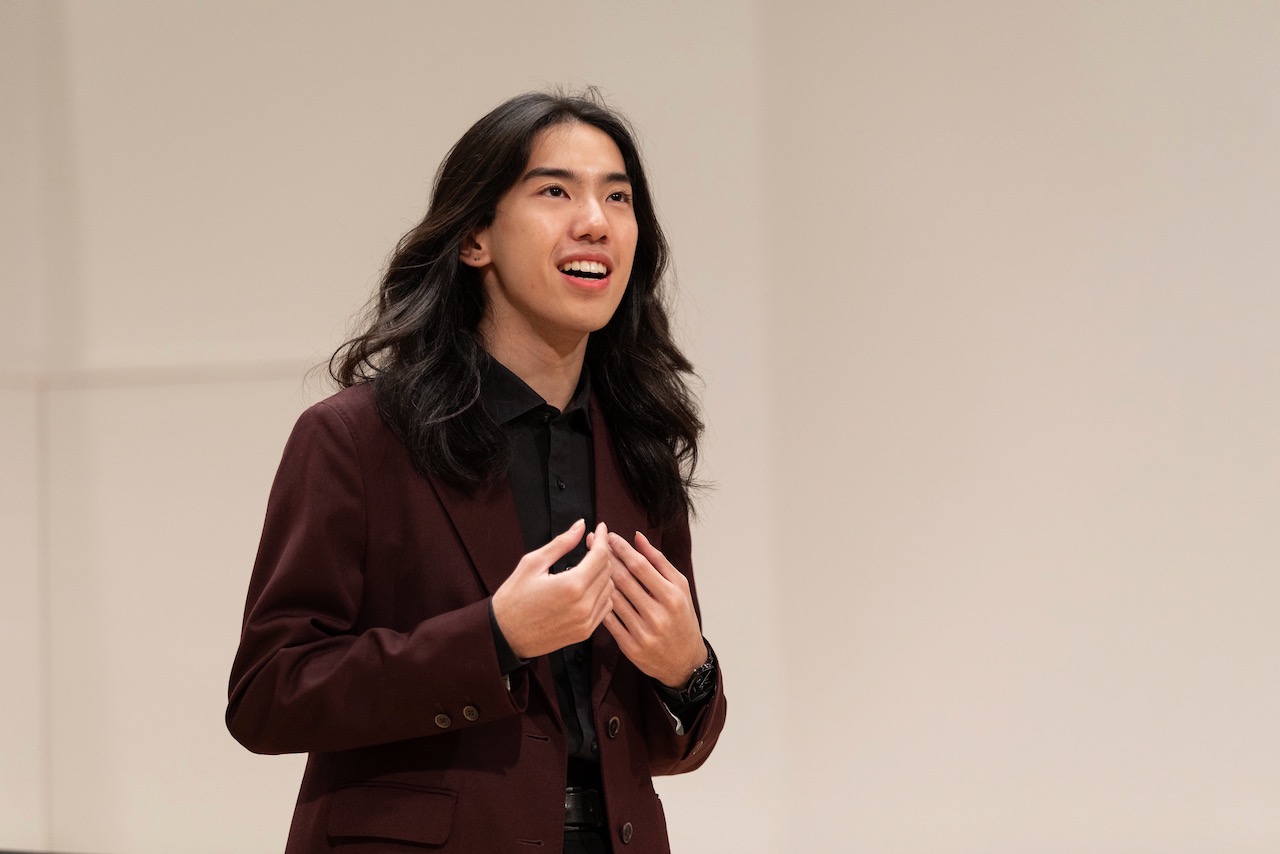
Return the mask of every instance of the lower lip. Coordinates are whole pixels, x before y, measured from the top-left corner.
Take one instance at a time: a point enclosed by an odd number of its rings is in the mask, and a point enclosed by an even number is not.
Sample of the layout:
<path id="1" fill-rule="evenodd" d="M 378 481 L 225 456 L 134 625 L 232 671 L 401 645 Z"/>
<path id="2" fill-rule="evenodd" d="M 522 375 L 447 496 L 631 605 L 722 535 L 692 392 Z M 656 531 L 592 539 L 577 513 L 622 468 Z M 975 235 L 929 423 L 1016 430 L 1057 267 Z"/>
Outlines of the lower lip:
<path id="1" fill-rule="evenodd" d="M 562 277 L 575 287 L 582 290 L 590 292 L 594 292 L 606 290 L 611 280 L 611 276 L 607 274 L 604 278 L 598 279 L 588 279 L 572 276 L 559 270 Z"/>

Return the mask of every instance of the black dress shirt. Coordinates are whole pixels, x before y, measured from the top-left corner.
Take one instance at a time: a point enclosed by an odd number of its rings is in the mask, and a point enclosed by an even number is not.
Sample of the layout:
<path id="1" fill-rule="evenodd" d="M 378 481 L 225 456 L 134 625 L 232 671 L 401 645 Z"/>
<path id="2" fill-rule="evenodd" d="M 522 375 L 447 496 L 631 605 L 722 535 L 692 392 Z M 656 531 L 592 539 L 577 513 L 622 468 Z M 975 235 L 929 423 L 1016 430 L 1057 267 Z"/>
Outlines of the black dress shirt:
<path id="1" fill-rule="evenodd" d="M 506 429 L 512 448 L 509 476 L 527 552 L 541 547 L 579 519 L 585 519 L 588 532 L 595 527 L 592 461 L 593 446 L 588 410 L 589 384 L 585 370 L 573 397 L 563 413 L 552 406 L 507 368 L 491 358 L 481 389 L 481 402 L 490 415 Z M 560 709 L 567 730 L 570 784 L 591 786 L 598 777 L 598 746 L 592 715 L 588 641 L 569 646 L 550 655 Z M 495 619 L 492 624 L 504 674 L 522 665 L 502 636 Z M 585 539 L 551 568 L 552 573 L 565 571 L 578 564 L 587 552 Z"/>

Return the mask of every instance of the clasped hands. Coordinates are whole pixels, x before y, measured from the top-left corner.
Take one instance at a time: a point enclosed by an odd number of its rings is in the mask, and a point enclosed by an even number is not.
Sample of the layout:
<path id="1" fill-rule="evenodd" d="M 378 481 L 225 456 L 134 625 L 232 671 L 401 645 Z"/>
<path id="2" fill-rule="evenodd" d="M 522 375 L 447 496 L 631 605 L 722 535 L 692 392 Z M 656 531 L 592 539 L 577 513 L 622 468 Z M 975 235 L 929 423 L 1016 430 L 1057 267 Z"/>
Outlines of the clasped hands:
<path id="1" fill-rule="evenodd" d="M 587 639 L 602 622 L 622 651 L 642 672 L 672 688 L 680 689 L 707 656 L 687 579 L 638 531 L 633 545 L 601 523 L 587 537 L 588 552 L 581 562 L 565 572 L 552 574 L 549 569 L 582 540 L 586 524 L 580 520 L 544 546 L 525 555 L 508 578 L 492 596 L 494 616 L 513 653 L 526 660 Z"/>

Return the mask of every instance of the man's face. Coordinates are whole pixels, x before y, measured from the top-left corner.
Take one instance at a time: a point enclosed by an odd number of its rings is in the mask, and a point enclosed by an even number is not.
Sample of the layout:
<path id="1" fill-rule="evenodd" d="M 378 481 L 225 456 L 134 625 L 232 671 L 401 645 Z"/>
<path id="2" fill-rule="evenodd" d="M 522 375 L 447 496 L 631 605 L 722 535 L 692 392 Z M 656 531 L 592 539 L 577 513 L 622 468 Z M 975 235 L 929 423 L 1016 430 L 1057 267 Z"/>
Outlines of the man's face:
<path id="1" fill-rule="evenodd" d="M 546 128 L 535 138 L 523 175 L 499 200 L 493 222 L 464 244 L 461 259 L 481 271 L 488 305 L 481 329 L 490 348 L 537 347 L 567 353 L 585 344 L 588 335 L 608 323 L 623 296 L 631 271 L 638 231 L 631 196 L 631 186 L 620 151 L 608 135 L 588 124 L 571 123 Z"/>

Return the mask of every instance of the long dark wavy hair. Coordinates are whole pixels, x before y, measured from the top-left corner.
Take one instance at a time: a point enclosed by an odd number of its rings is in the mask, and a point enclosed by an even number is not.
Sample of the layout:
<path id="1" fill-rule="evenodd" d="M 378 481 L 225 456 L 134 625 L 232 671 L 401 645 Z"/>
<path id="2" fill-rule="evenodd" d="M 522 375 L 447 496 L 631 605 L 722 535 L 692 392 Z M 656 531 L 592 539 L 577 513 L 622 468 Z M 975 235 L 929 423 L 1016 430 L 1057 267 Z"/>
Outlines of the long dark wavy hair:
<path id="1" fill-rule="evenodd" d="M 481 382 L 487 359 L 478 329 L 487 304 L 478 271 L 459 262 L 464 239 L 492 223 L 499 198 L 516 183 L 526 166 L 535 137 L 546 128 L 565 123 L 586 123 L 609 135 L 621 153 L 631 185 L 638 237 L 631 275 L 619 307 L 605 327 L 590 335 L 585 356 L 594 398 L 608 423 L 629 488 L 655 521 L 669 521 L 690 510 L 702 423 L 687 381 L 693 370 L 671 335 L 663 284 L 669 249 L 657 219 L 641 159 L 629 124 L 592 90 L 579 95 L 527 93 L 506 101 L 474 124 L 451 149 L 436 174 L 429 208 L 423 220 L 400 239 L 371 308 L 365 331 L 340 346 L 329 362 L 330 375 L 343 387 L 371 381 L 380 413 L 403 441 L 420 471 L 463 486 L 483 483 L 506 473 L 511 451 L 504 431 L 480 404 Z"/>

